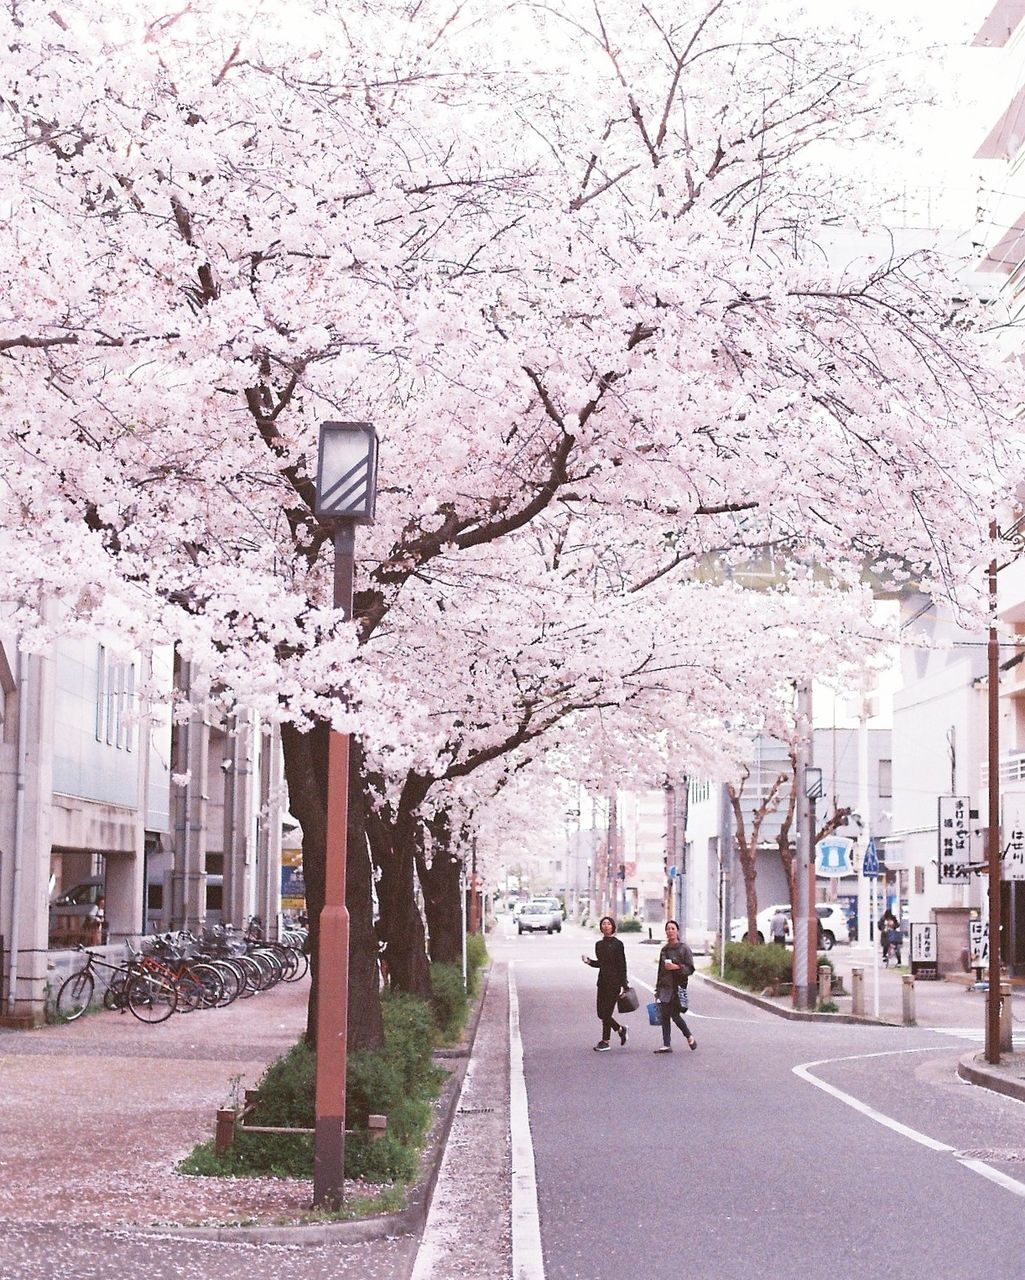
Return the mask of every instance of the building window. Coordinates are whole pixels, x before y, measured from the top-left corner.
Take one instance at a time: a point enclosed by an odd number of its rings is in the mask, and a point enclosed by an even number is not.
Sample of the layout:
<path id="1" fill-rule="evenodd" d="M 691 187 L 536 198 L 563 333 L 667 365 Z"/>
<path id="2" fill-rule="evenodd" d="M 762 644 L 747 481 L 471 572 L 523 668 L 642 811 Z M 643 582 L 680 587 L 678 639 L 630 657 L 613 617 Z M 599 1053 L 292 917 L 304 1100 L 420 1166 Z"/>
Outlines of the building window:
<path id="1" fill-rule="evenodd" d="M 95 720 L 95 732 L 96 740 L 129 752 L 134 749 L 134 725 L 132 721 L 135 691 L 135 664 L 115 658 L 105 646 L 100 643 L 97 653 L 97 686 Z"/>
<path id="2" fill-rule="evenodd" d="M 878 793 L 880 798 L 888 798 L 892 797 L 892 761 L 889 759 L 880 759 L 878 762 Z"/>

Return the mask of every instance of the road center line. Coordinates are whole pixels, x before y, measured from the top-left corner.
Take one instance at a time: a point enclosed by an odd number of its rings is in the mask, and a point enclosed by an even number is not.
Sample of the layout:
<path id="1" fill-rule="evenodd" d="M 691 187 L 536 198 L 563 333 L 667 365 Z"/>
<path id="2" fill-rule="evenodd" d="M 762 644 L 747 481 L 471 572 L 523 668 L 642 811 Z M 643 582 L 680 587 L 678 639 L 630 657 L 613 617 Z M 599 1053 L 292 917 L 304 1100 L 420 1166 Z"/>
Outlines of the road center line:
<path id="1" fill-rule="evenodd" d="M 937 1152 L 953 1154 L 962 1166 L 1017 1196 L 1025 1198 L 1025 1184 L 995 1169 L 984 1161 L 957 1156 L 954 1148 L 888 1116 L 849 1094 L 811 1074 L 811 1068 L 843 1062 L 914 1053 L 934 1052 L 949 1046 L 928 1046 L 919 1048 L 854 1055 L 805 1063 L 791 1068 L 794 1074 L 872 1120 L 917 1143 Z"/>
<path id="2" fill-rule="evenodd" d="M 512 1192 L 511 1199 L 513 1280 L 544 1280 L 545 1275 L 540 1233 L 535 1163 L 530 1128 L 522 1042 L 520 1034 L 518 997 L 514 971 L 515 961 L 510 961 L 508 969 L 510 1065 L 510 1127 Z"/>

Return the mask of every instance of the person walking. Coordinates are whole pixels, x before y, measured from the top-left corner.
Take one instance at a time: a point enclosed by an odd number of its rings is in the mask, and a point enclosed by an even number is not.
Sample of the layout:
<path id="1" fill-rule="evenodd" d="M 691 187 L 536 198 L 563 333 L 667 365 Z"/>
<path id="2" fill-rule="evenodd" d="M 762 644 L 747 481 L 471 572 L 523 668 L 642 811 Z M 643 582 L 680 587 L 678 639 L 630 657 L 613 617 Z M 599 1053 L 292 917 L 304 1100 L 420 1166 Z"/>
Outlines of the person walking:
<path id="1" fill-rule="evenodd" d="M 772 917 L 770 923 L 770 932 L 773 944 L 781 946 L 785 946 L 786 942 L 787 926 L 787 920 L 786 916 L 781 908 L 777 908 Z"/>
<path id="2" fill-rule="evenodd" d="M 888 933 L 891 929 L 896 928 L 898 923 L 895 915 L 891 908 L 887 907 L 878 922 L 878 939 L 882 956 L 885 962 L 888 947 L 887 940 Z"/>
<path id="3" fill-rule="evenodd" d="M 680 940 L 678 923 L 671 919 L 665 926 L 667 941 L 660 950 L 655 988 L 655 996 L 659 1011 L 663 1043 L 654 1053 L 672 1053 L 671 1038 L 671 1023 L 675 1023 L 684 1036 L 691 1050 L 697 1049 L 697 1043 L 682 1015 L 684 1006 L 681 1002 L 681 992 L 686 993 L 688 981 L 695 968 L 693 955 L 688 945 Z"/>
<path id="4" fill-rule="evenodd" d="M 598 970 L 596 1004 L 597 1014 L 602 1026 L 601 1039 L 593 1048 L 598 1052 L 609 1051 L 612 1032 L 618 1033 L 621 1046 L 626 1046 L 628 1036 L 626 1027 L 615 1020 L 614 1015 L 617 1000 L 628 984 L 625 950 L 621 941 L 615 937 L 616 921 L 610 916 L 603 916 L 598 924 L 603 936 L 595 943 L 595 959 L 582 954 L 581 960 L 589 966 Z"/>

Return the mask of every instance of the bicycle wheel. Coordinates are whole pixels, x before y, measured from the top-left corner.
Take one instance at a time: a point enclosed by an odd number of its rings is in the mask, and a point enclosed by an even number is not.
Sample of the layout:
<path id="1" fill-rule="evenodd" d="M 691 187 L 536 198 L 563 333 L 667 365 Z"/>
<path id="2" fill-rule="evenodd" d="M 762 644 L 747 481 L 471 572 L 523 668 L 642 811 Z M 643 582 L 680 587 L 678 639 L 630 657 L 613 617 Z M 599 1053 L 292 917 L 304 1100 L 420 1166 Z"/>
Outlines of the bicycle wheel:
<path id="1" fill-rule="evenodd" d="M 265 977 L 264 971 L 251 955 L 240 955 L 234 958 L 236 964 L 242 972 L 244 979 L 244 987 L 240 994 L 244 998 L 249 998 L 262 988 Z"/>
<path id="2" fill-rule="evenodd" d="M 207 1008 L 215 1007 L 224 1000 L 224 982 L 221 974 L 215 966 L 201 961 L 190 966 L 189 973 L 192 981 L 199 986 L 199 1006 Z"/>
<path id="3" fill-rule="evenodd" d="M 104 1007 L 109 1010 L 124 1009 L 126 990 L 130 975 L 127 969 L 119 969 L 112 975 L 107 988 L 104 993 L 103 998 Z"/>
<path id="4" fill-rule="evenodd" d="M 222 995 L 218 1002 L 220 1007 L 230 1004 L 241 994 L 245 984 L 244 976 L 235 966 L 225 960 L 218 959 L 209 962 L 219 975 L 222 985 Z"/>
<path id="5" fill-rule="evenodd" d="M 175 980 L 178 996 L 177 1012 L 182 1013 L 192 1012 L 204 1006 L 205 993 L 201 982 L 188 971 L 183 971 Z"/>
<path id="6" fill-rule="evenodd" d="M 284 980 L 287 982 L 295 982 L 300 980 L 305 977 L 309 969 L 309 958 L 303 951 L 296 949 L 291 949 L 289 954 L 293 957 L 294 963 L 290 972 L 286 973 Z"/>
<path id="7" fill-rule="evenodd" d="M 162 977 L 152 974 L 141 974 L 136 976 L 129 982 L 126 994 L 127 1005 L 131 1013 L 142 1022 L 155 1023 L 164 1021 L 174 1013 L 178 1005 L 178 988 Z"/>
<path id="8" fill-rule="evenodd" d="M 276 952 L 261 947 L 250 954 L 261 967 L 265 975 L 262 990 L 269 990 L 283 979 L 284 967 Z"/>
<path id="9" fill-rule="evenodd" d="M 83 1014 L 91 1002 L 94 990 L 94 979 L 88 971 L 83 970 L 70 976 L 61 986 L 56 997 L 55 1007 L 58 1017 L 66 1021 L 73 1021 Z"/>

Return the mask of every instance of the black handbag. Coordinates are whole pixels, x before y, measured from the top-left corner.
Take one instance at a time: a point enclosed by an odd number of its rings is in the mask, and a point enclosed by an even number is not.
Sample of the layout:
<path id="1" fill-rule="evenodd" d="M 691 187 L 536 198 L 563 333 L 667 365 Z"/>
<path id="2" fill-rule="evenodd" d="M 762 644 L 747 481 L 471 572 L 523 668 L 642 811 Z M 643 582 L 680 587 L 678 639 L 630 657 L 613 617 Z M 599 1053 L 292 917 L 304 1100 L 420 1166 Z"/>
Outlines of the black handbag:
<path id="1" fill-rule="evenodd" d="M 627 986 L 619 996 L 617 1000 L 617 1011 L 621 1013 L 628 1013 L 637 1010 L 639 1006 L 639 999 L 635 991 L 631 986 Z"/>

